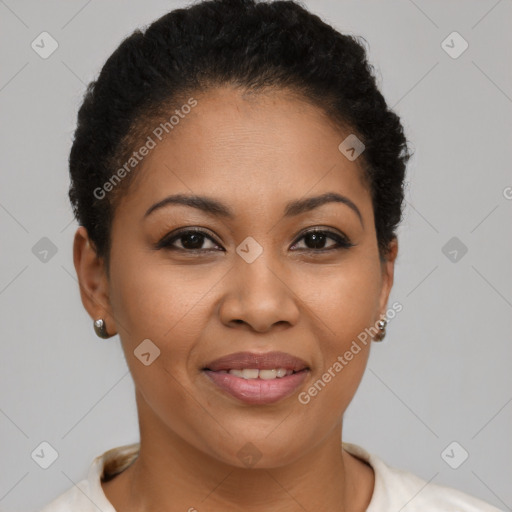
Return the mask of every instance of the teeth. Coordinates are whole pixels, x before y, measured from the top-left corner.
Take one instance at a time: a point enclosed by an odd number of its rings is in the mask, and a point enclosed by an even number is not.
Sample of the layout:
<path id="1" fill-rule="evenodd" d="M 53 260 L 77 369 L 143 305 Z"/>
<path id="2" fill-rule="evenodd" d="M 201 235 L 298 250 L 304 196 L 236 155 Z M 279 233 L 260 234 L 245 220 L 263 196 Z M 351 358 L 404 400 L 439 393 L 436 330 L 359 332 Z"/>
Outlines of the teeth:
<path id="1" fill-rule="evenodd" d="M 259 370 L 259 375 L 257 376 L 261 379 L 266 380 L 271 380 L 276 378 L 277 376 L 277 369 L 268 369 L 264 370 Z"/>
<path id="2" fill-rule="evenodd" d="M 254 379 L 258 378 L 259 370 L 257 369 L 245 369 L 241 370 L 241 377 L 245 379 Z"/>
<path id="3" fill-rule="evenodd" d="M 259 378 L 265 380 L 271 380 L 277 378 L 281 378 L 285 376 L 293 374 L 293 370 L 288 370 L 284 368 L 279 368 L 277 369 L 266 369 L 262 370 L 254 369 L 246 369 L 240 370 L 236 369 L 232 369 L 227 373 L 246 379 L 254 379 Z"/>

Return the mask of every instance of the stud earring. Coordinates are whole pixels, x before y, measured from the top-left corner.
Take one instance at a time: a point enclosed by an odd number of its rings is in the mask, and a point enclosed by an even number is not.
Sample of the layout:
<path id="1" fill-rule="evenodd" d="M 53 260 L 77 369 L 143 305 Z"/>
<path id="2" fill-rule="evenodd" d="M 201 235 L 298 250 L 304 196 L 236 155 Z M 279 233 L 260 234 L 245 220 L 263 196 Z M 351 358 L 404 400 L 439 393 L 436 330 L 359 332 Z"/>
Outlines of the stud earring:
<path id="1" fill-rule="evenodd" d="M 107 339 L 113 336 L 108 334 L 106 328 L 106 323 L 104 319 L 100 318 L 94 321 L 94 329 L 97 336 L 104 339 Z"/>
<path id="2" fill-rule="evenodd" d="M 386 335 L 386 330 L 387 320 L 384 318 L 377 322 L 377 326 L 380 332 L 374 337 L 374 341 L 375 341 L 379 342 L 383 340 Z"/>

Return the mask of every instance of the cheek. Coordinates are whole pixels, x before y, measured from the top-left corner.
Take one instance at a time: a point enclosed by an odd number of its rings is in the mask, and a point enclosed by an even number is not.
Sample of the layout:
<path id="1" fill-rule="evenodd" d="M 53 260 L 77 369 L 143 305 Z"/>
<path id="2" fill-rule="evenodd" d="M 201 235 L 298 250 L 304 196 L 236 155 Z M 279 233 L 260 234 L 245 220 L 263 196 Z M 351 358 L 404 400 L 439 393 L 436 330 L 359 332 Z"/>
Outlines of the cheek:
<path id="1" fill-rule="evenodd" d="M 160 349 L 159 362 L 175 372 L 184 372 L 188 357 L 195 340 L 198 340 L 207 320 L 206 308 L 208 303 L 206 295 L 208 290 L 214 286 L 218 279 L 211 271 L 198 269 L 194 273 L 182 271 L 177 267 L 172 268 L 163 261 L 156 262 L 146 254 L 132 252 L 129 257 L 118 259 L 114 265 L 111 277 L 112 289 L 111 301 L 118 324 L 118 330 L 128 357 L 144 339 L 149 339 Z"/>
<path id="2" fill-rule="evenodd" d="M 196 265 L 193 272 L 166 263 L 164 259 L 153 258 L 143 251 L 126 251 L 123 256 L 112 251 L 111 300 L 127 360 L 134 379 L 147 398 L 166 395 L 166 399 L 186 409 L 186 397 L 181 395 L 175 376 L 187 383 L 190 359 L 210 320 L 212 314 L 209 291 L 214 291 L 226 269 L 214 271 L 213 267 Z M 307 331 L 315 338 L 319 351 L 316 378 L 330 379 L 320 400 L 315 401 L 319 407 L 324 400 L 336 401 L 337 405 L 332 414 L 347 406 L 356 390 L 365 369 L 370 341 L 366 344 L 361 343 L 357 354 L 349 361 L 345 358 L 340 372 L 338 358 L 350 351 L 354 340 L 369 326 L 375 314 L 379 291 L 379 275 L 375 260 L 355 254 L 336 266 L 314 266 L 302 267 L 291 274 L 290 288 L 294 291 L 289 300 L 300 300 L 298 307 L 302 309 L 299 328 Z M 151 367 L 144 366 L 134 353 L 142 341 L 150 339 L 161 352 Z"/>
<path id="3" fill-rule="evenodd" d="M 363 256 L 355 255 L 347 259 L 341 264 L 335 267 L 323 268 L 315 272 L 315 275 L 308 275 L 306 279 L 297 280 L 297 293 L 312 312 L 311 319 L 325 336 L 327 345 L 339 352 L 363 331 L 372 324 L 378 306 L 380 293 L 380 279 L 379 268 L 374 259 L 367 258 Z"/>
<path id="4" fill-rule="evenodd" d="M 206 302 L 204 298 L 205 292 L 215 284 L 211 277 L 196 277 L 193 281 L 184 278 L 185 273 L 162 264 L 149 263 L 149 258 L 132 253 L 129 258 L 119 259 L 111 276 L 113 294 L 112 302 L 127 363 L 137 388 L 144 398 L 145 405 L 177 430 L 182 428 L 173 411 L 180 410 L 185 415 L 200 415 L 202 411 L 198 403 L 191 399 L 188 382 L 190 378 L 188 363 L 192 351 L 204 328 Z M 144 353 L 149 353 L 150 364 L 144 364 Z M 187 431 L 180 434 L 187 439 Z"/>
<path id="5" fill-rule="evenodd" d="M 371 337 L 367 329 L 373 325 L 380 291 L 379 268 L 374 262 L 361 257 L 348 259 L 334 271 L 330 268 L 317 274 L 314 279 L 307 278 L 308 286 L 304 284 L 299 292 L 311 314 L 307 315 L 312 325 L 307 326 L 315 335 L 317 345 L 321 351 L 320 366 L 316 370 L 312 386 L 306 390 L 304 401 L 319 409 L 318 414 L 324 414 L 327 409 L 333 418 L 346 408 L 355 394 L 365 370 L 371 344 Z M 325 402 L 332 404 L 326 408 Z M 313 281 L 315 286 L 310 286 Z"/>

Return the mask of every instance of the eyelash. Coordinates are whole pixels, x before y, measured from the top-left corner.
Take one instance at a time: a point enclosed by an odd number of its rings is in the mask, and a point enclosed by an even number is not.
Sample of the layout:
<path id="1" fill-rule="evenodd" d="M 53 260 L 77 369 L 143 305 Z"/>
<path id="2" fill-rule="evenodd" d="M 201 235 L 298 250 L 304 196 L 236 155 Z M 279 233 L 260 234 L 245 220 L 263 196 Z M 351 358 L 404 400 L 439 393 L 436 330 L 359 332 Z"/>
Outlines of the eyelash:
<path id="1" fill-rule="evenodd" d="M 160 249 L 164 248 L 168 250 L 172 250 L 185 252 L 193 254 L 197 254 L 205 252 L 217 251 L 217 249 L 189 249 L 171 246 L 173 243 L 188 234 L 195 234 L 203 236 L 217 245 L 220 245 L 206 232 L 197 228 L 187 228 L 172 234 L 172 237 L 169 233 L 155 245 L 156 249 Z M 332 231 L 324 229 L 315 228 L 303 232 L 300 237 L 296 239 L 292 245 L 296 245 L 300 241 L 306 236 L 313 233 L 316 234 L 323 234 L 338 244 L 335 246 L 322 249 L 298 249 L 305 252 L 314 253 L 323 253 L 334 250 L 347 249 L 354 246 L 347 237 Z"/>

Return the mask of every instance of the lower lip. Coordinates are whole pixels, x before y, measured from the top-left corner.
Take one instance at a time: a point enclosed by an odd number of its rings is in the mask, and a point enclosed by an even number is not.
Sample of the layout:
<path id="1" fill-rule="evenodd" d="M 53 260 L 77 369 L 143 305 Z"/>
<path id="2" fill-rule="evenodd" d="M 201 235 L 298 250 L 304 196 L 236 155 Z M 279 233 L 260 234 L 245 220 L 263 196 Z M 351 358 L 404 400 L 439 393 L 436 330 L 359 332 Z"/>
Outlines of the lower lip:
<path id="1" fill-rule="evenodd" d="M 246 379 L 227 373 L 216 372 L 209 370 L 204 370 L 204 373 L 220 388 L 241 401 L 251 404 L 268 404 L 276 402 L 292 394 L 303 383 L 309 371 L 307 369 L 284 377 L 267 380 L 257 378 L 255 379 Z"/>

